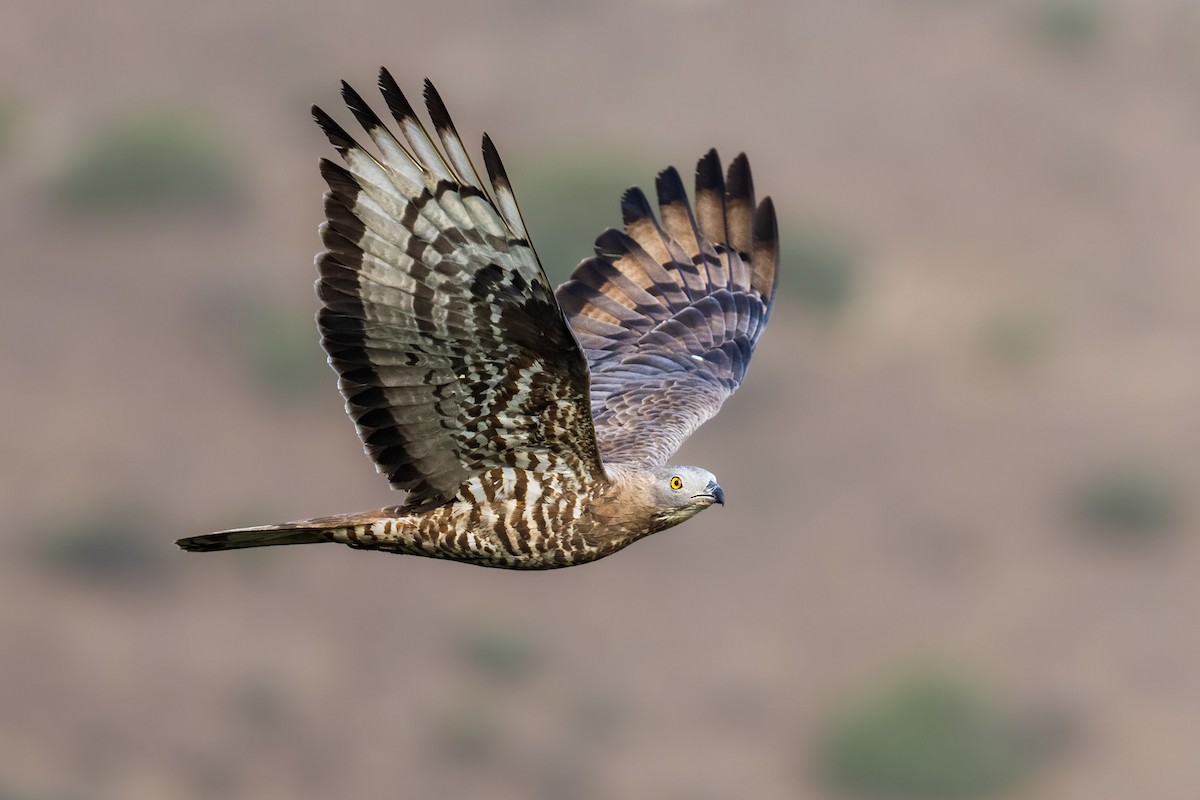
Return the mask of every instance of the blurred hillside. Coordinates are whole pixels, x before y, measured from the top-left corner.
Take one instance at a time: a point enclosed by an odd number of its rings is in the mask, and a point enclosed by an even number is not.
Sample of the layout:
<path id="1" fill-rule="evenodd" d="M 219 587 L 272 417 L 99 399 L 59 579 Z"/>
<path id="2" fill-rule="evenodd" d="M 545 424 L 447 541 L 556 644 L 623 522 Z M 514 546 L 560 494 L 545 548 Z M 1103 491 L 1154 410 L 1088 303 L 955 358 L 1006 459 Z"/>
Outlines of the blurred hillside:
<path id="1" fill-rule="evenodd" d="M 890 0 L 542 2 L 192 4 L 135 0 L 72 7 L 14 0 L 0 24 L 0 233 L 5 248 L 0 313 L 0 508 L 0 797 L 33 800 L 244 798 L 838 798 L 873 797 L 1190 798 L 1200 793 L 1193 743 L 1200 712 L 1200 580 L 1195 500 L 1200 478 L 1200 7 L 1190 0 Z M 618 192 L 672 162 L 686 171 L 707 148 L 750 154 L 759 194 L 774 196 L 785 232 L 782 296 L 744 389 L 679 454 L 719 475 L 730 504 L 591 566 L 543 574 L 516 574 L 325 547 L 187 557 L 171 545 L 179 535 L 381 506 L 397 501 L 362 453 L 317 343 L 311 287 L 323 188 L 315 160 L 332 153 L 307 113 L 314 101 L 347 122 L 336 93 L 342 77 L 369 93 L 381 63 L 415 96 L 425 75 L 435 81 L 468 141 L 487 129 L 499 147 L 548 270 L 560 279 L 618 217 Z"/>

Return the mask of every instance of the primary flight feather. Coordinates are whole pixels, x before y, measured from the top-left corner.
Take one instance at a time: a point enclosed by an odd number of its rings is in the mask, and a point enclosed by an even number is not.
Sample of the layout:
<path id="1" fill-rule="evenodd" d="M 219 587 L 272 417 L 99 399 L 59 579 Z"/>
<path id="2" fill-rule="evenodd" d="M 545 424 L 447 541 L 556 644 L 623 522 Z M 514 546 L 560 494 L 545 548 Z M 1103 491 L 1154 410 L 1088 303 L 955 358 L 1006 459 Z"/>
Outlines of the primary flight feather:
<path id="1" fill-rule="evenodd" d="M 624 232 L 609 228 L 596 240 L 596 255 L 580 264 L 566 283 L 553 292 L 531 243 L 499 155 L 485 134 L 482 149 L 486 187 L 431 82 L 423 90 L 437 145 L 388 71 L 381 70 L 379 88 L 400 135 L 396 136 L 348 84 L 342 83 L 343 100 L 376 149 L 370 152 L 315 105 L 312 114 L 344 162 L 320 161 L 327 190 L 317 286 L 321 340 L 367 453 L 395 488 L 408 492 L 403 505 L 368 512 L 233 530 L 178 540 L 179 547 L 198 551 L 323 542 L 514 569 L 547 569 L 600 559 L 650 534 L 681 523 L 725 497 L 713 474 L 701 468 L 666 464 L 671 455 L 738 388 L 768 318 L 777 278 L 778 234 L 771 199 L 756 205 L 748 160 L 739 154 L 724 174 L 715 150 L 697 164 L 694 212 L 678 172 L 670 167 L 657 176 L 658 218 L 644 193 L 633 187 L 621 198 Z"/>

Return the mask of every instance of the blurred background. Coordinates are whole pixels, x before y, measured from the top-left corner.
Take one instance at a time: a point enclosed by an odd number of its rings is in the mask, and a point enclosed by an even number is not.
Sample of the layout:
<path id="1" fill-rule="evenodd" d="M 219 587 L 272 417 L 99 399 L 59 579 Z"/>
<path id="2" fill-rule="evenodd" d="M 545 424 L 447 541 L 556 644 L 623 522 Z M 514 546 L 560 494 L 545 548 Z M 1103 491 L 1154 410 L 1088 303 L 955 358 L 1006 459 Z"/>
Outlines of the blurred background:
<path id="1" fill-rule="evenodd" d="M 141 0 L 73 5 L 14 0 L 0 12 L 0 372 L 0 798 L 20 800 L 223 798 L 668 798 L 1187 798 L 1200 796 L 1195 744 L 1200 718 L 1200 554 L 1195 502 L 1200 476 L 1200 5 L 1193 0 L 882 0 L 567 2 L 182 3 Z M 561 281 L 604 227 L 619 224 L 618 193 L 672 163 L 688 172 L 706 148 L 750 153 L 759 193 L 775 197 L 785 235 L 780 299 L 745 386 L 678 456 L 719 475 L 730 503 L 594 565 L 527 575 L 325 546 L 197 556 L 174 550 L 176 537 L 397 503 L 362 452 L 316 340 L 312 286 L 323 187 L 315 162 L 332 151 L 308 116 L 315 101 L 349 125 L 336 93 L 342 77 L 372 98 L 377 66 L 387 64 L 413 97 L 433 77 L 469 143 L 486 129 L 499 145 L 547 271 Z"/>

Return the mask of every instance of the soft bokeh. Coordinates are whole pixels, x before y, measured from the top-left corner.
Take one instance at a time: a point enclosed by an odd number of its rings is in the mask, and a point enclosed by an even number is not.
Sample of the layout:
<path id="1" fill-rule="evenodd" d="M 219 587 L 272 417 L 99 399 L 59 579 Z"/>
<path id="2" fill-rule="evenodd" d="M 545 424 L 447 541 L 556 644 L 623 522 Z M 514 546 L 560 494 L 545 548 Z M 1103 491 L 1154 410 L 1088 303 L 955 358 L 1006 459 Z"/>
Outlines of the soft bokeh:
<path id="1" fill-rule="evenodd" d="M 31 800 L 165 800 L 197 798 L 784 798 L 1013 796 L 1073 800 L 1200 797 L 1196 739 L 1200 717 L 1200 554 L 1196 518 L 1200 439 L 1200 9 L 1191 0 L 896 0 L 525 2 L 182 3 L 147 0 L 68 4 L 14 0 L 0 23 L 0 374 L 0 796 Z M 186 556 L 171 545 L 180 536 L 395 503 L 358 444 L 315 340 L 312 259 L 321 212 L 317 156 L 333 154 L 307 114 L 314 100 L 348 122 L 336 95 L 340 77 L 369 92 L 382 63 L 413 93 L 432 76 L 470 142 L 486 129 L 497 141 L 551 275 L 561 279 L 603 227 L 618 223 L 617 192 L 671 162 L 686 170 L 707 148 L 750 153 L 759 192 L 774 196 L 786 234 L 781 298 L 744 388 L 679 456 L 719 475 L 730 503 L 592 566 L 533 575 L 325 547 Z"/>

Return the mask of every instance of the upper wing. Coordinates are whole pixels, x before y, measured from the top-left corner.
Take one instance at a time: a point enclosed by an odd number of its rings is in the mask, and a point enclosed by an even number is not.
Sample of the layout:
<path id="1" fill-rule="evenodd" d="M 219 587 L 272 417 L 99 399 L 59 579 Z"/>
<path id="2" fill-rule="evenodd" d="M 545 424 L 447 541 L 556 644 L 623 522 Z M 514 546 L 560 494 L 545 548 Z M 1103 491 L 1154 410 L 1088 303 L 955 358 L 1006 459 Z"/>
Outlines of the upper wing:
<path id="1" fill-rule="evenodd" d="M 354 90 L 343 82 L 343 98 L 380 153 L 373 157 L 315 105 L 313 115 L 349 168 L 322 159 L 321 171 L 329 186 L 321 234 L 326 250 L 318 256 L 319 329 L 349 412 L 368 453 L 395 488 L 408 490 L 407 508 L 422 509 L 448 502 L 468 476 L 496 466 L 570 470 L 580 474 L 602 474 L 588 404 L 588 371 L 585 357 L 566 323 L 529 241 L 499 156 L 485 134 L 482 153 L 496 200 L 490 200 L 435 89 L 425 81 L 426 105 L 445 152 L 442 156 L 387 70 L 380 71 L 380 89 L 404 139 L 397 139 Z"/>
<path id="2" fill-rule="evenodd" d="M 697 165 L 695 217 L 677 170 L 668 167 L 657 179 L 661 226 L 641 189 L 630 188 L 621 199 L 625 233 L 609 228 L 596 241 L 596 256 L 582 263 L 556 295 L 588 357 L 591 369 L 591 402 L 597 440 L 604 460 L 662 465 L 692 432 L 718 411 L 722 403 L 740 385 L 756 343 L 768 319 L 777 278 L 778 238 L 773 202 L 768 197 L 755 209 L 750 169 L 744 153 L 734 159 L 725 180 L 715 150 L 706 154 Z"/>

